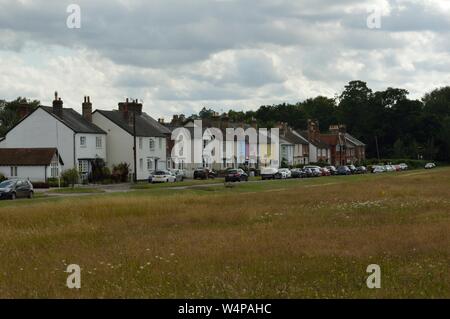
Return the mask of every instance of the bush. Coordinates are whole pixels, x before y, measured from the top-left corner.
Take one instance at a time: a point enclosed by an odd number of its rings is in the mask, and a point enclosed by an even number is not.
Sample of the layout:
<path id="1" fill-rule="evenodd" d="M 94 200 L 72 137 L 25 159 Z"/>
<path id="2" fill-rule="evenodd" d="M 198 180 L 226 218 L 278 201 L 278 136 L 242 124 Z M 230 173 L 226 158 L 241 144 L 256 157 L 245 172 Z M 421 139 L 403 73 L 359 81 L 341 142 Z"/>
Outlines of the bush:
<path id="1" fill-rule="evenodd" d="M 106 167 L 106 163 L 101 159 L 96 159 L 96 160 L 92 162 L 92 172 L 89 178 L 91 182 L 97 183 L 101 183 L 105 180 L 111 179 L 111 173 L 110 168 Z"/>
<path id="2" fill-rule="evenodd" d="M 47 182 L 50 188 L 51 187 L 60 187 L 58 186 L 64 187 L 68 187 L 68 185 L 64 180 L 62 177 L 60 181 L 60 186 L 57 178 L 49 178 L 48 177 Z"/>
<path id="3" fill-rule="evenodd" d="M 2 181 L 6 180 L 6 178 L 1 172 L 0 175 L 0 182 L 4 182 Z"/>
<path id="4" fill-rule="evenodd" d="M 62 172 L 61 177 L 64 182 L 65 183 L 73 188 L 74 188 L 75 184 L 78 183 L 79 178 L 79 174 L 77 170 L 78 169 L 72 168 L 74 169 L 65 170 L 67 171 Z"/>
<path id="5" fill-rule="evenodd" d="M 44 182 L 32 182 L 33 188 L 36 189 L 47 189 L 49 188 L 49 184 Z"/>
<path id="6" fill-rule="evenodd" d="M 126 182 L 128 181 L 128 177 L 130 170 L 130 165 L 127 163 L 120 163 L 120 164 L 113 166 L 111 177 L 115 182 Z"/>

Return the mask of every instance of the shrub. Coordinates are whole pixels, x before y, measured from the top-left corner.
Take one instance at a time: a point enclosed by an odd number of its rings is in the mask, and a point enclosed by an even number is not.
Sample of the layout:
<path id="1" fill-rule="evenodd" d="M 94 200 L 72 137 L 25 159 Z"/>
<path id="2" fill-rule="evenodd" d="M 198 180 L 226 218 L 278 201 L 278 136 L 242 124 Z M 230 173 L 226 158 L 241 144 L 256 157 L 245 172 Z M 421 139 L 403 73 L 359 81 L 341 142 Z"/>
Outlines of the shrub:
<path id="1" fill-rule="evenodd" d="M 48 178 L 47 181 L 47 185 L 48 183 L 49 187 L 57 187 L 61 186 L 62 187 L 68 187 L 68 185 L 62 177 L 59 183 L 57 178 Z"/>
<path id="2" fill-rule="evenodd" d="M 33 188 L 36 189 L 47 189 L 49 188 L 49 184 L 44 182 L 32 182 Z"/>
<path id="3" fill-rule="evenodd" d="M 90 176 L 90 181 L 96 183 L 100 182 L 100 183 L 104 180 L 112 178 L 111 177 L 111 172 L 107 166 L 106 168 L 106 163 L 101 159 L 97 159 L 92 162 L 92 172 Z"/>
<path id="4" fill-rule="evenodd" d="M 79 178 L 79 174 L 77 170 L 78 169 L 72 168 L 74 169 L 65 170 L 67 171 L 62 172 L 61 177 L 63 180 L 67 185 L 71 185 L 72 188 L 74 188 L 75 184 L 78 183 Z"/>
<path id="5" fill-rule="evenodd" d="M 115 182 L 126 182 L 128 181 L 128 177 L 130 170 L 130 165 L 127 163 L 120 163 L 120 164 L 113 166 L 111 177 Z"/>
<path id="6" fill-rule="evenodd" d="M 0 182 L 4 182 L 2 181 L 6 180 L 6 178 L 1 172 L 0 175 Z"/>

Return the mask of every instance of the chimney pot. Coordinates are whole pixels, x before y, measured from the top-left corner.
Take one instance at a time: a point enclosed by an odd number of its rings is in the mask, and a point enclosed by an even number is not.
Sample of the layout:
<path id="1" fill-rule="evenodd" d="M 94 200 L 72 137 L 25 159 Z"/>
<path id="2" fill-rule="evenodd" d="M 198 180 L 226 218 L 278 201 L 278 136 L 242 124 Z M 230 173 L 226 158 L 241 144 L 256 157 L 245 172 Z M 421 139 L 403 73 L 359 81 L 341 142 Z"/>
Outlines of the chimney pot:
<path id="1" fill-rule="evenodd" d="M 82 103 L 82 115 L 84 119 L 91 123 L 92 123 L 92 103 L 90 103 L 90 98 L 85 96 L 84 99 L 84 103 Z"/>
<path id="2" fill-rule="evenodd" d="M 59 96 L 58 98 L 58 94 L 59 93 L 55 92 L 55 100 L 53 102 L 53 113 L 59 116 L 62 116 L 63 108 L 63 102 Z"/>

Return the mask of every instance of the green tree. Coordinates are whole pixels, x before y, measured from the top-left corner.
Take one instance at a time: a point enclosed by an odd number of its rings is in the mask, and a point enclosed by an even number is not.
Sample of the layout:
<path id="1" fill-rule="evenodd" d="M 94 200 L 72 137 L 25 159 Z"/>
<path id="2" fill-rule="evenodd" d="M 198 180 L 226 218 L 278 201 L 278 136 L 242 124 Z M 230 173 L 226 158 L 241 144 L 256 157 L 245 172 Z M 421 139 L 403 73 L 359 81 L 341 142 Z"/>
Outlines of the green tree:
<path id="1" fill-rule="evenodd" d="M 72 168 L 74 169 L 69 169 L 62 172 L 61 177 L 66 185 L 71 185 L 72 188 L 74 188 L 75 184 L 77 184 L 79 180 L 79 174 L 76 168 Z"/>
<path id="2" fill-rule="evenodd" d="M 16 100 L 10 101 L 0 100 L 0 136 L 4 136 L 8 130 L 15 126 L 20 119 L 18 113 L 18 107 L 24 104 L 28 104 L 32 108 L 37 108 L 40 104 L 40 102 L 36 100 L 29 100 L 24 97 L 18 97 Z"/>

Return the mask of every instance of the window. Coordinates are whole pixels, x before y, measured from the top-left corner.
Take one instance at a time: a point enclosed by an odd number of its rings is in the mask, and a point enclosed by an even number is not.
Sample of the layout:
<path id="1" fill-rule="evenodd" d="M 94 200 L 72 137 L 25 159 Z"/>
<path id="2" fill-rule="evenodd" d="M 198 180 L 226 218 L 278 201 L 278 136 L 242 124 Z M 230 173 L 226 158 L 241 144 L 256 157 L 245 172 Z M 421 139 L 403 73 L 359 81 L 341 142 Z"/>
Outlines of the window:
<path id="1" fill-rule="evenodd" d="M 16 167 L 11 167 L 11 171 L 10 169 L 11 175 L 10 173 L 11 177 L 17 177 L 18 175 L 17 170 L 18 172 L 18 168 Z"/>
<path id="2" fill-rule="evenodd" d="M 79 169 L 78 169 L 80 173 L 88 173 L 89 169 L 89 164 L 87 160 L 80 160 L 79 163 Z"/>
<path id="3" fill-rule="evenodd" d="M 96 148 L 100 148 L 98 149 L 102 148 L 102 137 L 96 137 Z"/>
<path id="4" fill-rule="evenodd" d="M 139 139 L 139 149 L 142 149 L 143 145 L 143 139 L 141 136 Z"/>
<path id="5" fill-rule="evenodd" d="M 159 149 L 162 150 L 162 143 L 163 139 L 161 138 L 159 138 Z"/>
<path id="6" fill-rule="evenodd" d="M 59 170 L 58 163 L 56 162 L 52 162 L 51 165 L 51 177 L 54 178 L 58 177 L 59 175 Z"/>
<path id="7" fill-rule="evenodd" d="M 86 136 L 80 136 L 80 146 L 82 147 L 86 147 Z"/>
<path id="8" fill-rule="evenodd" d="M 141 159 L 143 158 L 139 159 L 139 167 L 142 172 L 143 168 L 143 159 Z"/>
<path id="9" fill-rule="evenodd" d="M 148 170 L 152 170 L 153 168 L 153 162 L 151 158 L 147 158 L 147 168 Z"/>
<path id="10" fill-rule="evenodd" d="M 155 141 L 151 138 L 149 141 L 149 147 L 151 151 L 154 151 L 155 149 Z"/>

